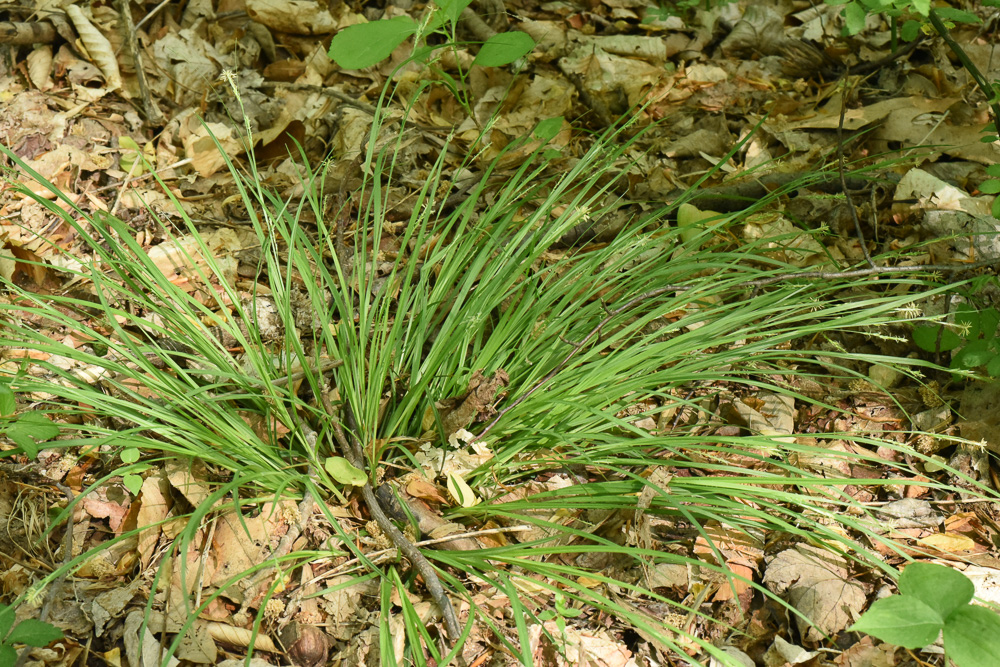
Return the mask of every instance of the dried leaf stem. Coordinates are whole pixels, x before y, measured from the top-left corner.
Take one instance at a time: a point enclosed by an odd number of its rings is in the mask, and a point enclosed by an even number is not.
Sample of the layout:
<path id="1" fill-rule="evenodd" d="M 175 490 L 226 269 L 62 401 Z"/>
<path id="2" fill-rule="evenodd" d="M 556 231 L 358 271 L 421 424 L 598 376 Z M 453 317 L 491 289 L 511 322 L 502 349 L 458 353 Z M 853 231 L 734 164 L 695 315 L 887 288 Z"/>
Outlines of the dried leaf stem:
<path id="1" fill-rule="evenodd" d="M 850 72 L 848 68 L 841 86 L 841 97 L 840 112 L 837 133 L 837 146 L 836 150 L 839 179 L 845 200 L 855 227 L 855 232 L 866 263 L 871 268 L 877 268 L 869 252 L 864 234 L 861 228 L 861 222 L 856 208 L 853 202 L 847 182 L 844 149 L 845 142 L 843 135 L 848 93 L 848 83 Z"/>

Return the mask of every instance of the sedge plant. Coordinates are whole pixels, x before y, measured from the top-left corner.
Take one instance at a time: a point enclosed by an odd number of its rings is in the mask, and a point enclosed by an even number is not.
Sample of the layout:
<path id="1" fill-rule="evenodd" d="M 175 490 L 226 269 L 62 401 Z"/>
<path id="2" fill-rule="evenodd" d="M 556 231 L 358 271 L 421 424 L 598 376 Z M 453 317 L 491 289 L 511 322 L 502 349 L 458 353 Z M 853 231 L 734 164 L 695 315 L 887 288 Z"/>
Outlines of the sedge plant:
<path id="1" fill-rule="evenodd" d="M 395 136 L 375 124 L 366 149 L 360 210 L 328 212 L 323 173 L 302 160 L 302 197 L 279 197 L 264 185 L 251 160 L 245 173 L 230 161 L 262 257 L 250 286 L 240 282 L 176 200 L 174 224 L 151 211 L 193 290 L 151 259 L 125 221 L 110 214 L 84 211 L 5 148 L 16 179 L 49 187 L 56 199 L 21 190 L 78 233 L 85 254 L 59 263 L 76 289 L 44 294 L 5 280 L 0 345 L 28 353 L 6 380 L 24 411 L 45 412 L 60 434 L 43 446 L 89 452 L 118 468 L 85 488 L 84 494 L 126 481 L 139 491 L 171 463 L 210 469 L 208 498 L 171 516 L 183 527 L 141 575 L 172 594 L 146 602 L 147 620 L 177 604 L 189 620 L 166 643 L 171 655 L 208 605 L 222 597 L 254 617 L 234 619 L 266 634 L 265 603 L 288 596 L 282 584 L 306 562 L 358 558 L 358 564 L 320 594 L 367 581 L 375 586 L 372 606 L 384 623 L 366 635 L 383 665 L 449 663 L 477 623 L 522 664 L 532 664 L 531 636 L 537 626 L 557 650 L 566 650 L 565 627 L 607 613 L 657 646 L 697 664 L 737 664 L 713 637 L 735 629 L 715 621 L 701 599 L 669 594 L 649 582 L 650 567 L 679 564 L 706 571 L 733 589 L 745 585 L 778 599 L 756 581 L 731 571 L 709 527 L 713 524 L 752 540 L 773 532 L 846 555 L 861 567 L 894 572 L 867 543 L 901 549 L 861 519 L 868 511 L 843 491 L 844 485 L 879 487 L 888 481 L 851 478 L 795 464 L 812 456 L 878 463 L 903 479 L 909 469 L 874 456 L 876 447 L 894 448 L 921 460 L 904 442 L 864 434 L 835 434 L 857 446 L 840 453 L 774 434 L 714 435 L 668 417 L 675 408 L 699 411 L 719 391 L 778 394 L 805 405 L 823 402 L 797 389 L 803 381 L 861 378 L 868 364 L 896 365 L 916 379 L 921 363 L 838 349 L 838 337 L 875 337 L 920 316 L 912 301 L 936 292 L 920 274 L 755 283 L 798 271 L 773 252 L 780 238 L 748 243 L 736 235 L 743 213 L 679 229 L 667 223 L 674 206 L 662 206 L 632 221 L 614 239 L 593 248 L 560 249 L 565 234 L 622 206 L 611 188 L 635 141 L 619 126 L 573 161 L 554 163 L 544 141 L 495 187 L 498 160 L 487 166 L 464 201 L 449 209 L 444 149 L 431 167 L 404 226 L 395 228 L 387 218 L 388 187 L 399 177 Z M 412 602 L 424 589 L 405 563 L 374 561 L 358 543 L 358 530 L 331 510 L 365 482 L 379 483 L 391 470 L 427 470 L 422 452 L 456 457 L 463 448 L 440 405 L 467 392 L 474 376 L 501 377 L 507 389 L 494 395 L 495 411 L 466 420 L 482 462 L 449 478 L 459 498 L 446 516 L 466 526 L 528 524 L 533 531 L 478 550 L 424 550 L 453 601 L 469 603 L 457 644 L 443 642 L 425 608 Z M 212 521 L 242 525 L 290 500 L 322 514 L 334 534 L 305 552 L 264 551 L 257 566 L 204 589 L 185 586 Z M 93 551 L 73 558 L 25 591 L 17 602 L 31 605 L 62 572 L 86 567 Z M 662 537 L 639 539 L 623 528 L 643 516 L 672 528 Z M 346 461 L 335 442 L 339 429 L 361 444 L 364 470 Z M 985 491 L 955 470 L 952 476 L 921 482 L 934 488 Z M 477 607 L 474 596 L 506 599 L 510 615 Z M 574 482 L 527 495 L 531 483 L 559 476 Z M 233 589 L 242 577 L 261 582 L 241 596 Z M 690 542 L 700 536 L 710 548 L 708 556 L 693 553 Z M 22 445 L 3 454 L 31 458 L 35 451 Z M 262 321 L 267 311 L 280 323 L 275 335 Z M 136 540 L 144 526 L 108 542 Z M 652 603 L 676 611 L 666 615 L 645 610 Z"/>

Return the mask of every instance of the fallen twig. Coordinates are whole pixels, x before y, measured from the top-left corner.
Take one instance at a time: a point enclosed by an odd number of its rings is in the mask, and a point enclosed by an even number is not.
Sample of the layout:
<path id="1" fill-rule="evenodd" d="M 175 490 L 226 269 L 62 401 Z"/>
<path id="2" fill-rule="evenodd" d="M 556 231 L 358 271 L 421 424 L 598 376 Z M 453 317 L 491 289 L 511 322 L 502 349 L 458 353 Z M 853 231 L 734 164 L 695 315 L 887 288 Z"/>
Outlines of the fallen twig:
<path id="1" fill-rule="evenodd" d="M 434 568 L 426 557 L 391 521 L 380 504 L 369 480 L 361 488 L 362 496 L 373 518 L 383 532 L 412 564 L 424 579 L 424 583 L 431 597 L 441 610 L 446 630 L 450 640 L 457 643 L 461 635 L 461 628 L 454 609 Z M 349 440 L 338 420 L 333 421 L 335 437 L 343 454 L 353 465 L 361 470 L 365 470 L 361 446 L 355 434 L 359 431 L 349 404 L 345 399 L 343 405 L 347 427 L 352 433 Z M 328 413 L 332 415 L 333 411 L 328 397 L 323 394 L 323 401 Z"/>
<path id="2" fill-rule="evenodd" d="M 143 114 L 150 125 L 158 126 L 164 124 L 164 119 L 159 109 L 151 97 L 144 70 L 141 51 L 138 45 L 138 34 L 132 18 L 130 3 L 125 0 L 115 0 L 121 22 L 123 40 L 122 47 L 134 65 L 137 86 Z"/>
<path id="3" fill-rule="evenodd" d="M 840 183 L 846 203 L 855 227 L 855 231 L 865 260 L 869 267 L 874 268 L 877 267 L 871 256 L 862 230 L 859 216 L 848 188 L 845 165 L 843 131 L 846 111 L 848 90 L 846 80 L 850 72 L 849 67 L 842 86 L 840 111 L 837 134 L 837 165 Z"/>
<path id="4" fill-rule="evenodd" d="M 11 45 L 27 45 L 53 42 L 57 36 L 57 32 L 52 24 L 46 21 L 22 22 L 15 22 L 5 21 L 0 23 L 0 43 Z"/>

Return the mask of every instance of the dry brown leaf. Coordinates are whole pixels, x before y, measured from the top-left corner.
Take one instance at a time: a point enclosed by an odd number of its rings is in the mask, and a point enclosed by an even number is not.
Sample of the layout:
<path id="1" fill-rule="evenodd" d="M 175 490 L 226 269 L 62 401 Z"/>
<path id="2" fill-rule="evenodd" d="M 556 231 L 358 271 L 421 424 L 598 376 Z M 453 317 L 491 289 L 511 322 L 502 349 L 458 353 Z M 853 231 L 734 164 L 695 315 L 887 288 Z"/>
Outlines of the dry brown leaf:
<path id="1" fill-rule="evenodd" d="M 52 49 L 50 45 L 40 45 L 31 52 L 26 57 L 28 77 L 31 82 L 38 90 L 46 91 L 52 88 L 54 84 L 51 79 L 51 74 L 53 58 Z"/>
<path id="2" fill-rule="evenodd" d="M 556 666 L 567 665 L 587 665 L 593 667 L 633 667 L 637 664 L 626 646 L 603 630 L 589 631 L 568 626 L 563 633 L 554 621 L 547 621 L 544 626 L 534 625 L 529 629 L 529 641 L 536 664 Z M 563 640 L 558 647 L 551 645 L 548 636 Z"/>
<path id="3" fill-rule="evenodd" d="M 90 22 L 78 5 L 68 4 L 65 9 L 92 60 L 100 69 L 105 78 L 107 85 L 107 92 L 119 90 L 123 96 L 128 97 L 122 86 L 121 75 L 111 42 Z"/>
<path id="4" fill-rule="evenodd" d="M 247 0 L 246 5 L 246 12 L 253 20 L 277 31 L 298 35 L 317 35 L 333 33 L 337 28 L 337 22 L 329 11 L 318 3 L 307 0 Z"/>
<path id="5" fill-rule="evenodd" d="M 204 462 L 199 460 L 181 459 L 172 459 L 165 464 L 165 473 L 173 488 L 180 492 L 192 507 L 200 507 L 207 499 L 211 493 L 207 483 L 208 472 Z"/>
<path id="6" fill-rule="evenodd" d="M 805 615 L 812 623 L 796 616 L 800 632 L 809 642 L 819 642 L 828 634 L 835 634 L 854 622 L 865 606 L 866 598 L 864 587 L 859 583 L 848 580 L 847 561 L 842 557 L 806 544 L 799 544 L 795 548 L 784 550 L 769 561 L 762 582 L 773 592 L 787 596 L 789 603 Z"/>
<path id="7" fill-rule="evenodd" d="M 118 501 L 112 501 L 107 498 L 108 487 L 102 487 L 95 492 L 86 495 L 81 501 L 81 506 L 90 516 L 100 519 L 108 519 L 109 527 L 115 534 L 119 534 L 119 528 L 127 515 L 131 504 L 125 496 L 124 502 Z"/>
<path id="8" fill-rule="evenodd" d="M 882 643 L 870 636 L 864 636 L 855 644 L 834 658 L 834 663 L 839 667 L 894 667 L 897 663 L 894 656 L 897 647 Z"/>
<path id="9" fill-rule="evenodd" d="M 955 533 L 939 533 L 917 540 L 919 544 L 932 547 L 945 554 L 966 554 L 975 550 L 977 545 L 971 538 Z"/>
<path id="10" fill-rule="evenodd" d="M 406 476 L 405 489 L 406 493 L 416 498 L 442 504 L 447 505 L 448 501 L 442 493 L 438 486 L 427 480 L 418 473 L 413 473 Z"/>
<path id="11" fill-rule="evenodd" d="M 228 512 L 219 519 L 213 536 L 212 547 L 219 564 L 215 574 L 210 581 L 212 585 L 221 586 L 234 576 L 246 571 L 263 562 L 269 552 L 270 539 L 261 517 L 237 517 L 233 512 Z M 242 598 L 234 591 L 229 591 L 231 597 L 242 603 Z M 236 584 L 234 588 L 243 589 L 248 582 L 244 581 Z"/>
<path id="12" fill-rule="evenodd" d="M 499 369 L 488 379 L 478 369 L 469 380 L 467 391 L 462 395 L 436 402 L 434 407 L 438 410 L 438 417 L 446 435 L 450 435 L 467 426 L 474 421 L 484 421 L 497 414 L 493 404 L 502 396 L 502 390 L 510 383 L 507 374 L 503 369 Z M 435 414 L 429 407 L 423 416 L 422 425 L 425 431 L 431 431 L 436 423 Z"/>
<path id="13" fill-rule="evenodd" d="M 137 526 L 147 526 L 139 534 L 139 542 L 138 549 L 143 569 L 147 568 L 150 564 L 162 530 L 159 523 L 167 518 L 173 506 L 170 496 L 170 483 L 162 471 L 146 478 L 143 482 L 137 502 L 141 505 L 137 517 Z"/>

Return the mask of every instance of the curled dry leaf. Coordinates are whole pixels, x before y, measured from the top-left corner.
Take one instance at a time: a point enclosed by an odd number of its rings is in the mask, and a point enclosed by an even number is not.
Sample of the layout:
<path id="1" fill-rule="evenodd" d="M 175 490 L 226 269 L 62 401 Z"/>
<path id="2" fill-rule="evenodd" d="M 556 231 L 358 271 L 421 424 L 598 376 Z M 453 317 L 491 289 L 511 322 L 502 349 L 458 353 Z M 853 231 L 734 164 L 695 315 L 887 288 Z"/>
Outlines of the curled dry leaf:
<path id="1" fill-rule="evenodd" d="M 197 619 L 194 625 L 196 629 L 200 630 L 205 642 L 209 639 L 233 646 L 248 647 L 252 645 L 254 650 L 275 653 L 279 652 L 279 648 L 272 638 L 263 632 L 258 632 L 255 637 L 252 629 L 232 626 L 226 623 Z M 183 625 L 182 619 L 174 618 L 155 610 L 150 613 L 149 628 L 154 632 L 161 632 L 176 633 Z"/>
<path id="2" fill-rule="evenodd" d="M 759 5 L 749 5 L 744 14 L 720 45 L 723 53 L 730 57 L 745 57 L 758 54 L 773 55 L 779 52 L 782 43 L 786 38 L 784 34 L 784 16 L 773 8 Z"/>
<path id="3" fill-rule="evenodd" d="M 32 84 L 40 91 L 47 91 L 53 87 L 53 83 L 50 76 L 53 58 L 52 50 L 50 45 L 42 45 L 34 50 L 26 57 L 27 65 L 28 77 Z"/>
<path id="4" fill-rule="evenodd" d="M 111 43 L 90 21 L 79 7 L 72 4 L 66 7 L 66 11 L 78 33 L 93 62 L 102 72 L 108 85 L 109 91 L 122 89 L 122 81 L 120 72 Z M 122 93 L 126 93 L 123 88 Z"/>

